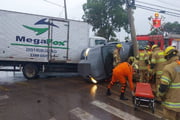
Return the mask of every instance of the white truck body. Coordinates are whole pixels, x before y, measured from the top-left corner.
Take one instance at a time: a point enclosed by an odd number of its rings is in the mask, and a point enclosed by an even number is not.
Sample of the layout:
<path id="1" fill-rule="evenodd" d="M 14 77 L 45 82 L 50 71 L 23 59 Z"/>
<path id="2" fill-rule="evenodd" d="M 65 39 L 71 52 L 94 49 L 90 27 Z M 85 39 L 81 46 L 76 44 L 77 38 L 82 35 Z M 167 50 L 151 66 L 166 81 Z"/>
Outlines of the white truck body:
<path id="1" fill-rule="evenodd" d="M 0 69 L 0 71 L 23 71 L 24 76 L 29 79 L 36 78 L 40 72 L 77 72 L 77 65 L 81 58 L 81 54 L 84 49 L 98 45 L 99 45 L 99 42 L 93 43 L 99 39 L 93 39 L 90 43 L 89 34 L 89 24 L 85 22 L 72 20 L 64 20 L 66 19 L 38 15 L 22 13 L 2 10 L 0 10 L 0 66 L 10 66 L 14 69 Z M 18 65 L 18 69 L 16 69 Z M 102 39 L 99 40 L 102 41 Z"/>
<path id="2" fill-rule="evenodd" d="M 54 61 L 76 62 L 80 60 L 80 55 L 83 49 L 88 48 L 89 34 L 89 26 L 86 22 L 70 20 L 66 21 L 63 19 L 49 17 L 29 14 L 5 11 L 0 11 L 0 45 L 1 43 L 0 52 L 0 60 L 6 60 L 23 61 L 46 62 L 53 60 Z"/>

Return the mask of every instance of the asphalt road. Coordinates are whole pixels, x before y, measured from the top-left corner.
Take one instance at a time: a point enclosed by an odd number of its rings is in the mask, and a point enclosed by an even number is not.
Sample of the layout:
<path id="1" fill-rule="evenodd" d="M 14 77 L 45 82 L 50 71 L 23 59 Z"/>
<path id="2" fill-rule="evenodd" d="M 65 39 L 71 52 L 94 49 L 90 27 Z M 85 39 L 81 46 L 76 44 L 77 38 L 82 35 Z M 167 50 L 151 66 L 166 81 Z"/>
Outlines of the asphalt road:
<path id="1" fill-rule="evenodd" d="M 0 120 L 145 120 L 161 120 L 160 110 L 156 109 L 154 115 L 149 108 L 140 108 L 135 111 L 132 102 L 131 94 L 127 88 L 126 96 L 130 99 L 126 101 L 119 100 L 119 87 L 114 85 L 112 92 L 113 93 L 110 97 L 105 95 L 106 91 L 107 82 L 102 83 L 96 85 L 85 82 L 82 77 L 76 76 L 66 76 L 62 75 L 57 77 L 45 77 L 33 80 L 26 80 L 20 73 L 16 74 L 10 74 L 5 73 L 5 75 L 0 77 Z"/>

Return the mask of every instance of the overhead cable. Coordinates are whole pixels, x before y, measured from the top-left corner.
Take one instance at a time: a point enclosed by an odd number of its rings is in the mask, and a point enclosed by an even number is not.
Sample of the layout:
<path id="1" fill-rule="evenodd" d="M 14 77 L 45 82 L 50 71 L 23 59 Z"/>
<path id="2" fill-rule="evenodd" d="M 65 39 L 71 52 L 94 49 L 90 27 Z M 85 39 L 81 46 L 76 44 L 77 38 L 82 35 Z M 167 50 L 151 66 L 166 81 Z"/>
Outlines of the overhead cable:
<path id="1" fill-rule="evenodd" d="M 155 7 L 154 6 L 161 8 L 168 9 L 173 11 L 180 12 L 180 10 L 170 8 L 161 6 L 159 5 L 149 3 L 143 2 L 136 0 L 137 3 L 141 3 L 147 5 Z"/>
<path id="2" fill-rule="evenodd" d="M 136 7 L 147 10 L 155 12 L 160 12 L 160 11 L 164 14 L 176 17 L 180 17 L 180 14 L 178 13 L 173 12 L 165 10 L 164 10 L 157 8 L 147 6 L 138 4 L 135 4 Z"/>

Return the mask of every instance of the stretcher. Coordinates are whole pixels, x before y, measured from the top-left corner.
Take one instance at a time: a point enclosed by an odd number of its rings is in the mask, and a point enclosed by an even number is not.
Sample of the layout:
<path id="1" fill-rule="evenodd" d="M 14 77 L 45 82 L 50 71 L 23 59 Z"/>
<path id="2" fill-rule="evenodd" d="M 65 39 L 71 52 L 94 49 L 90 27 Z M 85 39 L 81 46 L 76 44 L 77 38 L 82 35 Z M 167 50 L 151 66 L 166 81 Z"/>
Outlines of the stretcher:
<path id="1" fill-rule="evenodd" d="M 135 107 L 135 110 L 137 110 L 137 108 L 142 106 L 145 107 L 149 107 L 152 111 L 153 114 L 154 112 L 154 101 L 155 103 L 154 96 L 152 90 L 152 89 L 149 83 L 142 83 L 138 82 L 136 85 L 135 94 L 133 102 Z"/>

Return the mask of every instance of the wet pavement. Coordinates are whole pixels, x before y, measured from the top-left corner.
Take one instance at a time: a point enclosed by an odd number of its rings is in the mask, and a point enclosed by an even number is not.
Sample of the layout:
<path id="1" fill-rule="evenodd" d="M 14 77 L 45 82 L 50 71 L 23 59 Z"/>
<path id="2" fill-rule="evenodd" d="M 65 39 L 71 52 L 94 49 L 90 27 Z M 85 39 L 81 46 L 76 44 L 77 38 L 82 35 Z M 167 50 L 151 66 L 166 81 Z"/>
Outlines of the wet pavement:
<path id="1" fill-rule="evenodd" d="M 113 93 L 110 97 L 105 95 L 106 91 L 107 82 L 102 83 L 96 85 L 85 82 L 82 78 L 74 74 L 68 75 L 63 74 L 56 77 L 41 77 L 37 79 L 33 80 L 27 80 L 23 77 L 21 73 L 11 73 L 6 72 L 1 74 L 0 81 L 0 120 L 145 120 L 159 120 L 162 118 L 158 108 L 153 115 L 150 109 L 146 108 L 141 108 L 135 111 L 132 102 L 132 96 L 127 88 L 126 96 L 130 99 L 127 101 L 123 101 L 119 99 L 119 86 L 114 86 L 112 92 Z"/>

